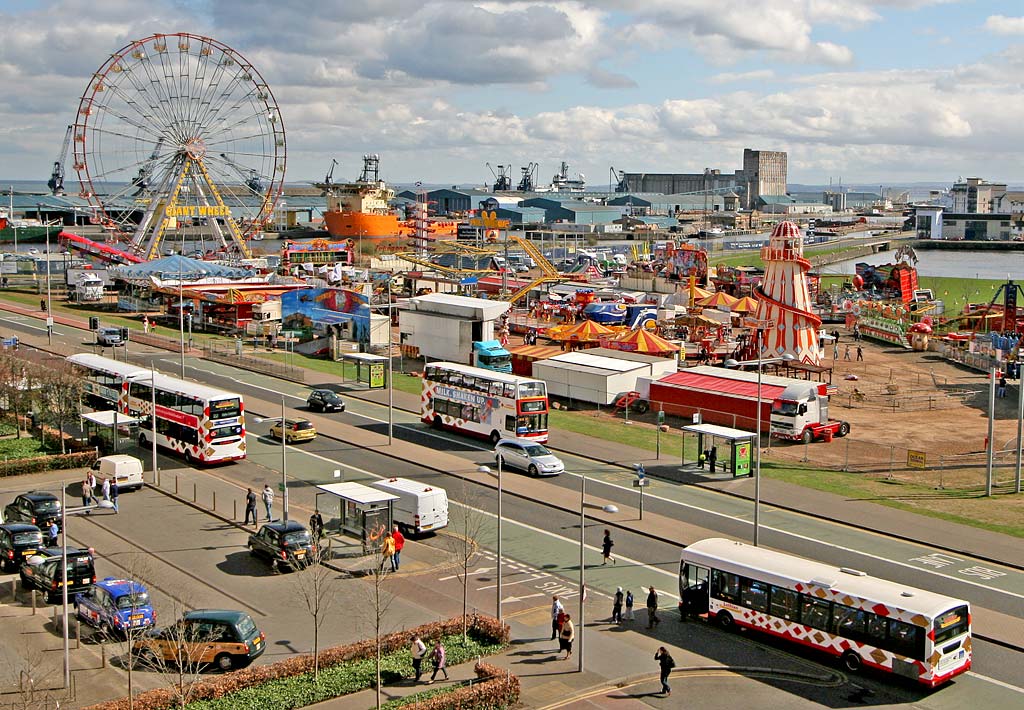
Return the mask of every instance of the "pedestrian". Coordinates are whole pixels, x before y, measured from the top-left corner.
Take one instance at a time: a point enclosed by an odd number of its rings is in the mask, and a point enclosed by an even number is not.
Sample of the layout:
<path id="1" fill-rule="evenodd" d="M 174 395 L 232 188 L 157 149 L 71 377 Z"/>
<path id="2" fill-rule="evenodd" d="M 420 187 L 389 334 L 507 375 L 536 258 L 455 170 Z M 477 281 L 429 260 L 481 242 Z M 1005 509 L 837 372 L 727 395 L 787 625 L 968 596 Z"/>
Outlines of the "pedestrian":
<path id="1" fill-rule="evenodd" d="M 851 346 L 847 343 L 844 350 L 844 355 L 843 357 L 844 361 L 851 361 Z"/>
<path id="2" fill-rule="evenodd" d="M 250 521 L 250 516 L 254 526 L 258 524 L 257 503 L 257 497 L 251 487 L 247 489 L 245 501 L 245 518 L 244 525 L 248 525 Z"/>
<path id="3" fill-rule="evenodd" d="M 632 622 L 635 618 L 633 609 L 634 605 L 634 598 L 631 591 L 627 589 L 625 599 L 625 619 Z"/>
<path id="4" fill-rule="evenodd" d="M 833 359 L 834 361 L 839 359 L 839 347 L 838 342 L 835 342 L 833 349 Z"/>
<path id="5" fill-rule="evenodd" d="M 115 514 L 119 512 L 118 506 L 119 488 L 116 478 L 110 480 L 109 490 L 110 500 L 115 511 Z"/>
<path id="6" fill-rule="evenodd" d="M 566 654 L 563 658 L 564 661 L 572 656 L 572 647 L 575 636 L 574 626 L 570 614 L 565 614 L 564 622 L 561 629 L 559 637 L 559 646 L 560 650 L 564 650 Z"/>
<path id="7" fill-rule="evenodd" d="M 1005 398 L 1006 393 L 1007 381 L 1005 376 L 1001 375 L 998 382 L 997 397 L 1001 398 Z"/>
<path id="8" fill-rule="evenodd" d="M 450 680 L 446 668 L 446 651 L 440 639 L 437 639 L 431 654 L 431 660 L 433 667 L 433 671 L 428 684 L 434 683 L 438 672 L 443 672 L 445 680 Z"/>
<path id="9" fill-rule="evenodd" d="M 698 461 L 698 465 L 700 469 L 704 469 L 706 458 L 707 460 L 709 452 L 706 448 L 699 456 Z"/>
<path id="10" fill-rule="evenodd" d="M 414 634 L 411 640 L 410 651 L 412 658 L 412 663 L 415 676 L 414 681 L 419 683 L 422 673 L 422 662 L 427 652 L 425 645 L 418 634 Z"/>
<path id="11" fill-rule="evenodd" d="M 394 542 L 393 571 L 398 571 L 400 567 L 400 555 L 405 543 L 405 539 L 399 529 L 399 525 L 395 524 L 393 530 L 392 537 Z"/>
<path id="12" fill-rule="evenodd" d="M 98 502 L 94 495 L 97 485 L 96 478 L 94 472 L 90 470 L 87 474 L 87 481 L 90 489 L 89 494 L 90 502 L 94 503 Z"/>
<path id="13" fill-rule="evenodd" d="M 272 520 L 272 508 L 274 500 L 274 491 L 270 488 L 268 484 L 265 484 L 261 496 L 265 507 L 266 517 L 266 521 L 269 522 Z"/>
<path id="14" fill-rule="evenodd" d="M 52 520 L 50 524 L 48 530 L 48 544 L 51 548 L 57 546 L 58 542 L 59 529 L 56 520 Z"/>
<path id="15" fill-rule="evenodd" d="M 148 317 L 149 316 L 144 316 L 143 321 L 143 325 L 144 333 L 148 335 L 150 328 L 150 323 Z"/>
<path id="16" fill-rule="evenodd" d="M 101 488 L 103 500 L 110 503 L 110 478 L 108 477 L 103 480 Z"/>
<path id="17" fill-rule="evenodd" d="M 675 666 L 674 660 L 665 647 L 661 645 L 655 654 L 654 659 L 659 662 L 660 670 L 660 680 L 662 687 L 661 693 L 667 697 L 671 695 L 671 689 L 668 682 L 669 677 L 672 670 Z"/>
<path id="18" fill-rule="evenodd" d="M 81 495 L 83 508 L 89 505 L 92 498 L 92 488 L 90 485 L 88 475 L 81 483 Z"/>
<path id="19" fill-rule="evenodd" d="M 856 350 L 856 361 L 864 361 L 863 352 L 863 347 L 858 344 Z"/>
<path id="20" fill-rule="evenodd" d="M 622 611 L 624 599 L 623 591 L 621 587 L 618 587 L 613 599 L 612 623 L 622 624 Z"/>
<path id="21" fill-rule="evenodd" d="M 558 596 L 554 595 L 552 598 L 551 617 L 552 621 L 552 631 L 551 640 L 555 640 L 558 636 L 561 626 L 561 621 L 564 614 L 564 608 Z"/>
<path id="22" fill-rule="evenodd" d="M 717 446 L 712 446 L 709 452 L 708 461 L 710 474 L 715 472 L 717 458 Z"/>
<path id="23" fill-rule="evenodd" d="M 315 540 L 319 541 L 323 536 L 324 525 L 322 516 L 319 510 L 315 509 L 314 513 L 310 517 L 310 529 L 314 539 Z"/>
<path id="24" fill-rule="evenodd" d="M 647 597 L 646 604 L 648 615 L 648 629 L 652 629 L 661 622 L 657 615 L 658 601 L 658 595 L 654 587 L 651 586 Z"/>
<path id="25" fill-rule="evenodd" d="M 605 565 L 610 559 L 615 565 L 615 561 L 611 556 L 611 551 L 614 544 L 610 535 L 610 530 L 605 529 L 602 545 L 602 552 L 603 560 L 602 565 Z"/>
<path id="26" fill-rule="evenodd" d="M 392 572 L 396 571 L 394 559 L 395 547 L 395 543 L 392 534 L 388 531 L 381 546 L 381 552 L 382 558 L 380 570 L 383 571 L 385 564 L 390 561 L 391 569 Z"/>

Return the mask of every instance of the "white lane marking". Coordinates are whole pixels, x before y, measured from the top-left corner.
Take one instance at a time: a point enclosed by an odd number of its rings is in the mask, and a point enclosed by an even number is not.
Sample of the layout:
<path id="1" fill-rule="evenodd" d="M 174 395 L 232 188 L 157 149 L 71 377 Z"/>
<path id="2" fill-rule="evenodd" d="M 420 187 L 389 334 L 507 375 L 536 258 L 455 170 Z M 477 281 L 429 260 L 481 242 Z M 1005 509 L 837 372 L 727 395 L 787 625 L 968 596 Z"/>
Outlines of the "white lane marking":
<path id="1" fill-rule="evenodd" d="M 273 393 L 278 395 L 300 400 L 305 401 L 305 397 L 286 392 L 282 392 L 272 388 L 265 387 L 246 381 L 238 380 L 243 384 L 250 387 Z M 197 367 L 193 365 L 188 365 L 187 368 L 217 377 L 224 377 L 230 379 L 238 379 L 225 374 Z M 175 361 L 173 364 L 180 367 L 180 362 Z M 169 362 L 167 359 L 163 359 L 159 362 Z"/>
<path id="2" fill-rule="evenodd" d="M 1009 690 L 1024 694 L 1024 689 L 985 675 L 979 674 L 973 671 L 968 671 L 966 675 L 974 677 L 986 682 L 988 682 Z"/>
<path id="3" fill-rule="evenodd" d="M 46 328 L 32 325 L 26 322 L 10 318 L 0 318 L 0 321 L 3 321 L 11 323 L 38 331 L 42 332 L 46 332 Z M 56 334 L 56 329 L 54 329 L 54 333 Z"/>

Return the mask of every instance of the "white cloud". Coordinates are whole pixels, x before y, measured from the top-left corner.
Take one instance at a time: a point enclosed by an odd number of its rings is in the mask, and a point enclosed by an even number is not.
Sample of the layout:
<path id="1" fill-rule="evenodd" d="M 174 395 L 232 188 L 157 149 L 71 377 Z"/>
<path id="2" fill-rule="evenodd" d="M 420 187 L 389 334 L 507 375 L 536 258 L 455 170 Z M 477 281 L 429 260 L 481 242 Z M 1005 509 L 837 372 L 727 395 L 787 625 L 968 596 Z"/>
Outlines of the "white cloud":
<path id="1" fill-rule="evenodd" d="M 708 81 L 713 84 L 721 84 L 743 82 L 759 82 L 774 79 L 776 75 L 774 71 L 770 69 L 763 69 L 737 73 L 723 72 L 710 77 Z"/>
<path id="2" fill-rule="evenodd" d="M 1024 35 L 1024 17 L 1009 17 L 1001 15 L 988 16 L 984 24 L 984 28 L 988 31 L 998 35 Z"/>

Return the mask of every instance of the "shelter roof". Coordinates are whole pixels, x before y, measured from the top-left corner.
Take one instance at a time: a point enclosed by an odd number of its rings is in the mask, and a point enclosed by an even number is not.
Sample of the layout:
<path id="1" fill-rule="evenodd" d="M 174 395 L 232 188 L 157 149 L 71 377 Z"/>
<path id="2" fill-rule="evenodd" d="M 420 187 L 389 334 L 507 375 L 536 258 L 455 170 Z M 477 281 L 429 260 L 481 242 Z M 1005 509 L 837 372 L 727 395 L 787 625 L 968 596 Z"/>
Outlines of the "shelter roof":
<path id="1" fill-rule="evenodd" d="M 688 433 L 698 433 L 705 434 L 731 441 L 740 440 L 749 440 L 756 436 L 755 432 L 746 431 L 718 425 L 710 424 L 699 424 L 695 425 L 688 425 L 681 428 Z"/>
<path id="2" fill-rule="evenodd" d="M 210 277 L 231 278 L 243 278 L 253 275 L 251 270 L 225 266 L 180 255 L 172 255 L 151 261 L 117 267 L 110 270 L 113 277 L 126 280 L 151 278 L 193 280 Z"/>

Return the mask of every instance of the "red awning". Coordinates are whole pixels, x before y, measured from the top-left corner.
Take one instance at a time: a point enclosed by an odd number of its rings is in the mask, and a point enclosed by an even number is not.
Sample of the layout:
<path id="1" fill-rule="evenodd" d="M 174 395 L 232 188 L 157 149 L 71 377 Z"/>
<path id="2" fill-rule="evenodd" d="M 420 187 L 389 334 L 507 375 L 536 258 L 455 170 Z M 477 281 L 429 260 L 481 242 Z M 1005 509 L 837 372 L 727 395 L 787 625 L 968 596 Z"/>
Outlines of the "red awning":
<path id="1" fill-rule="evenodd" d="M 683 371 L 667 376 L 651 383 L 651 386 L 679 387 L 691 390 L 698 390 L 717 393 L 732 394 L 745 398 L 756 399 L 757 395 L 757 383 Z M 773 400 L 783 392 L 786 387 L 762 382 L 762 400 L 767 401 Z"/>

